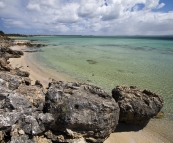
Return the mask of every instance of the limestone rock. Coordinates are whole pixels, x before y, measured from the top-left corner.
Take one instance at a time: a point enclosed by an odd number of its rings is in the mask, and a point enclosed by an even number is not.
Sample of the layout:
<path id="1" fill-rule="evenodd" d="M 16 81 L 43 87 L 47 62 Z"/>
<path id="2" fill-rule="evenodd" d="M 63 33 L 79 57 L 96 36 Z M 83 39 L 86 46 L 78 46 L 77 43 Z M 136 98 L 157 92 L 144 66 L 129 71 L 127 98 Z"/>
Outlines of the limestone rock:
<path id="1" fill-rule="evenodd" d="M 13 71 L 15 70 L 12 70 L 9 72 L 0 71 L 0 79 L 4 80 L 10 89 L 14 90 L 18 88 L 21 84 L 28 85 L 32 84 L 31 83 L 31 81 L 29 77 L 24 77 L 16 75 L 17 74 Z"/>
<path id="2" fill-rule="evenodd" d="M 10 72 L 16 75 L 23 77 L 29 77 L 30 73 L 26 71 L 23 71 L 18 68 L 16 68 L 10 71 Z"/>
<path id="3" fill-rule="evenodd" d="M 28 99 L 24 96 L 16 93 L 11 93 L 7 96 L 6 101 L 6 108 L 13 110 L 14 110 L 14 109 L 19 111 L 23 111 L 27 108 L 31 108 L 31 104 Z"/>
<path id="4" fill-rule="evenodd" d="M 18 132 L 20 135 L 24 135 L 26 133 L 22 130 L 18 130 L 20 131 Z"/>
<path id="5" fill-rule="evenodd" d="M 117 86 L 116 88 L 112 90 L 112 95 L 113 97 L 119 105 L 120 109 L 120 117 L 119 121 L 122 121 L 128 123 L 140 124 L 144 124 L 148 122 L 152 117 L 156 116 L 163 106 L 163 101 L 162 97 L 148 90 L 140 91 L 137 87 L 133 86 L 129 87 L 123 86 Z"/>
<path id="6" fill-rule="evenodd" d="M 0 131 L 0 142 L 4 143 L 3 142 L 4 136 L 5 136 L 4 132 Z"/>
<path id="7" fill-rule="evenodd" d="M 10 90 L 6 87 L 6 84 L 4 83 L 4 79 L 2 84 L 0 83 L 0 100 L 2 100 L 5 99 L 8 94 L 11 93 L 12 91 Z M 1 79 L 0 80 L 2 81 Z M 4 84 L 5 84 L 5 85 Z"/>
<path id="8" fill-rule="evenodd" d="M 10 68 L 7 62 L 7 60 L 3 57 L 1 57 L 0 60 L 0 68 L 1 70 L 10 71 Z"/>
<path id="9" fill-rule="evenodd" d="M 25 76 L 24 81 L 26 85 L 31 85 L 31 79 L 27 77 L 26 78 Z"/>
<path id="10" fill-rule="evenodd" d="M 3 109 L 5 106 L 5 100 L 9 93 L 13 92 L 2 85 L 0 85 L 0 109 Z"/>
<path id="11" fill-rule="evenodd" d="M 0 86 L 7 87 L 6 85 L 6 81 L 0 78 Z"/>
<path id="12" fill-rule="evenodd" d="M 38 143 L 52 143 L 52 141 L 51 140 L 46 138 L 43 136 L 35 136 L 34 139 L 35 142 Z"/>
<path id="13" fill-rule="evenodd" d="M 17 112 L 6 112 L 0 115 L 0 131 L 2 129 L 6 129 L 7 127 L 11 127 L 12 125 L 16 123 L 16 120 L 17 122 L 20 117 L 21 113 Z"/>
<path id="14" fill-rule="evenodd" d="M 12 136 L 10 143 L 34 143 L 36 142 L 30 139 L 29 138 L 27 135 L 23 135 L 21 136 Z"/>
<path id="15" fill-rule="evenodd" d="M 71 137 L 81 136 L 88 137 L 92 137 L 97 140 L 106 138 L 110 134 L 114 131 L 118 122 L 119 116 L 119 109 L 118 105 L 114 100 L 114 99 L 101 89 L 95 86 L 87 85 L 87 84 L 68 82 L 70 83 L 62 82 L 52 82 L 49 87 L 46 97 L 46 104 L 45 109 L 47 113 L 52 113 L 54 117 L 56 122 L 52 127 L 53 130 L 59 130 L 66 133 L 68 135 L 67 129 L 69 129 L 73 132 L 73 136 L 71 133 Z"/>
<path id="16" fill-rule="evenodd" d="M 21 94 L 25 96 L 32 104 L 33 107 L 38 108 L 41 110 L 43 110 L 43 106 L 45 103 L 45 95 L 43 91 L 44 90 L 39 87 L 35 86 L 30 86 L 22 85 L 16 90 L 15 90 L 16 92 Z"/>
<path id="17" fill-rule="evenodd" d="M 53 114 L 47 113 L 43 114 L 45 113 L 40 113 L 37 117 L 38 122 L 40 122 L 40 124 L 44 124 L 44 126 L 49 126 L 54 123 L 54 119 L 55 120 L 52 115 Z"/>
<path id="18" fill-rule="evenodd" d="M 29 115 L 30 116 L 25 116 L 22 120 L 22 127 L 21 127 L 25 133 L 32 135 L 37 135 L 43 132 L 45 129 L 40 127 L 37 121 L 34 117 Z"/>
<path id="19" fill-rule="evenodd" d="M 19 79 L 20 78 L 14 77 L 12 77 L 9 81 L 9 89 L 14 90 L 18 88 L 20 86 L 21 82 Z"/>

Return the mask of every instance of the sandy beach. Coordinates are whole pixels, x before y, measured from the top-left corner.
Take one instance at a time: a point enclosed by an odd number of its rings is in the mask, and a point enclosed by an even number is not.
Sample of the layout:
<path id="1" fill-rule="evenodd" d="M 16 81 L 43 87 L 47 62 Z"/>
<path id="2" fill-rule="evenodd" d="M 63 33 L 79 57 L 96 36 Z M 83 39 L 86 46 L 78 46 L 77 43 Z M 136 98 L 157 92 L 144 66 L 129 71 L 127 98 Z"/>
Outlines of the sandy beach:
<path id="1" fill-rule="evenodd" d="M 41 66 L 35 62 L 33 61 L 33 57 L 34 53 L 30 52 L 24 52 L 24 55 L 19 58 L 10 58 L 9 61 L 12 67 L 15 68 L 20 68 L 21 70 L 28 71 L 30 74 L 31 84 L 34 85 L 35 81 L 38 80 L 42 83 L 44 88 L 45 88 L 49 85 L 47 84 L 54 79 L 54 80 L 65 81 L 74 81 L 76 80 L 72 78 L 67 75 L 62 74 L 57 71 L 56 72 L 50 69 L 48 71 L 46 68 L 46 70 Z M 13 51 L 14 50 L 24 51 L 31 50 L 25 46 L 17 46 L 18 45 L 10 47 Z M 20 43 L 25 42 L 27 41 L 17 41 L 17 43 Z"/>
<path id="2" fill-rule="evenodd" d="M 172 143 L 173 137 L 173 133 L 168 129 L 171 127 L 173 127 L 171 121 L 169 121 L 166 119 L 151 119 L 147 126 L 142 129 L 134 125 L 127 125 L 123 124 L 119 126 L 116 132 L 111 134 L 110 137 L 103 143 Z"/>
<path id="3" fill-rule="evenodd" d="M 152 119 L 144 129 L 140 129 L 139 127 L 132 125 L 126 125 L 122 124 L 118 126 L 115 132 L 111 134 L 109 138 L 108 137 L 104 143 L 170 143 L 173 139 L 173 133 L 170 132 L 169 129 L 172 124 L 168 125 L 167 123 L 168 123 L 167 119 Z M 29 78 L 30 77 L 32 81 L 32 84 L 34 84 L 35 80 L 39 80 L 43 85 L 45 89 L 47 87 L 49 82 L 53 79 L 57 80 L 70 81 L 74 81 L 76 80 L 68 76 L 61 73 L 56 73 L 50 70 L 44 70 L 43 67 L 39 66 L 32 58 L 34 53 L 30 52 L 24 52 L 24 55 L 20 58 L 12 58 L 9 60 L 11 65 L 13 68 L 17 67 L 21 69 L 21 70 L 28 71 L 30 74 Z M 10 49 L 24 51 L 30 49 L 25 46 L 14 46 Z M 165 127 L 169 125 L 169 128 Z"/>

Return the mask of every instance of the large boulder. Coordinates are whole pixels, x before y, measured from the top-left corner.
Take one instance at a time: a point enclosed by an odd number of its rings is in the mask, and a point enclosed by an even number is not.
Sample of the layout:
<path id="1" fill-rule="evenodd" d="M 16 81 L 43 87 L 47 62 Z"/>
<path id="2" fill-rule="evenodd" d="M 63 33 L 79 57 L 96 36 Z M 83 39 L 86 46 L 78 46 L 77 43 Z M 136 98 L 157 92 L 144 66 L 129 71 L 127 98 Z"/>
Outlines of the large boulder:
<path id="1" fill-rule="evenodd" d="M 147 123 L 150 119 L 151 118 L 157 115 L 157 114 L 161 109 L 163 106 L 163 101 L 162 97 L 148 90 L 141 91 L 135 86 L 129 86 L 131 87 L 123 86 L 117 86 L 116 88 L 112 90 L 112 95 L 115 100 L 119 105 L 120 109 L 120 116 L 119 121 L 136 124 L 143 124 Z"/>
<path id="2" fill-rule="evenodd" d="M 78 138 L 83 136 L 87 141 L 92 141 L 92 140 L 96 141 L 101 142 L 114 131 L 118 122 L 119 116 L 119 109 L 118 105 L 111 96 L 109 96 L 106 92 L 101 89 L 97 87 L 86 84 L 71 82 L 63 82 L 52 82 L 49 87 L 46 97 L 46 101 L 45 112 L 52 113 L 55 119 L 55 123 L 51 126 L 52 130 L 57 130 L 62 132 L 72 138 Z"/>

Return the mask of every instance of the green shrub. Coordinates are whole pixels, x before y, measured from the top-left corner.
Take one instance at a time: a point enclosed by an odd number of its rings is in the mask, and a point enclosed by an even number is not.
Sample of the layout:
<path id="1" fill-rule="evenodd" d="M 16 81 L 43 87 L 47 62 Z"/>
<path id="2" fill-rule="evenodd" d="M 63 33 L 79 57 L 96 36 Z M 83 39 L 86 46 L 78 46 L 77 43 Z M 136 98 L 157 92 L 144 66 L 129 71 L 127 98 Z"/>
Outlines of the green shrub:
<path id="1" fill-rule="evenodd" d="M 0 30 L 0 35 L 4 35 L 4 32 Z"/>

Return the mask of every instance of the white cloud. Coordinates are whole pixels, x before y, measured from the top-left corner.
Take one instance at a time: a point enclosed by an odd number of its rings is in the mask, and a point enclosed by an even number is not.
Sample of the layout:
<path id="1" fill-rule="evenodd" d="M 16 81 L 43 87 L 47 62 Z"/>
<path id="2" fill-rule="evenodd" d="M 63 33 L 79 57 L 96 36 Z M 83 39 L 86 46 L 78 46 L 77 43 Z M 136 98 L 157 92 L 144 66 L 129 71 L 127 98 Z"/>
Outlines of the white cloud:
<path id="1" fill-rule="evenodd" d="M 4 8 L 5 6 L 4 2 L 2 1 L 0 1 L 0 8 Z"/>
<path id="2" fill-rule="evenodd" d="M 162 2 L 160 5 L 159 4 L 157 8 L 159 9 L 165 6 L 164 2 L 163 4 Z"/>
<path id="3" fill-rule="evenodd" d="M 120 15 L 121 9 L 121 5 L 117 4 L 116 5 L 106 6 L 101 7 L 100 9 L 101 15 L 102 13 L 101 20 L 105 21 L 114 20 L 112 19 L 117 19 Z"/>
<path id="4" fill-rule="evenodd" d="M 173 25 L 173 12 L 160 12 L 158 10 L 166 5 L 158 0 L 57 0 L 27 0 L 29 1 L 17 0 L 13 1 L 9 0 L 0 0 L 0 18 L 4 18 L 3 22 L 6 27 L 28 28 L 32 29 L 36 29 L 41 32 L 59 34 L 93 34 L 118 35 L 122 35 L 129 34 L 127 35 L 142 34 L 168 34 L 173 33 L 173 27 L 170 25 Z M 156 8 L 158 12 L 152 12 Z"/>
<path id="5" fill-rule="evenodd" d="M 37 4 L 28 4 L 27 7 L 29 10 L 33 10 L 40 11 L 40 6 Z"/>
<path id="6" fill-rule="evenodd" d="M 11 27 L 16 28 L 16 27 L 19 28 L 29 28 L 29 27 L 25 25 L 22 21 L 18 20 L 8 19 L 3 19 L 5 26 L 9 28 Z"/>
<path id="7" fill-rule="evenodd" d="M 84 4 L 81 4 L 78 10 L 78 15 L 81 17 L 93 17 L 94 16 L 96 11 L 97 11 L 98 5 L 94 2 L 87 2 L 89 3 L 85 2 Z"/>
<path id="8" fill-rule="evenodd" d="M 145 5 L 145 9 L 149 10 L 156 9 L 159 7 L 159 0 L 146 0 Z"/>

